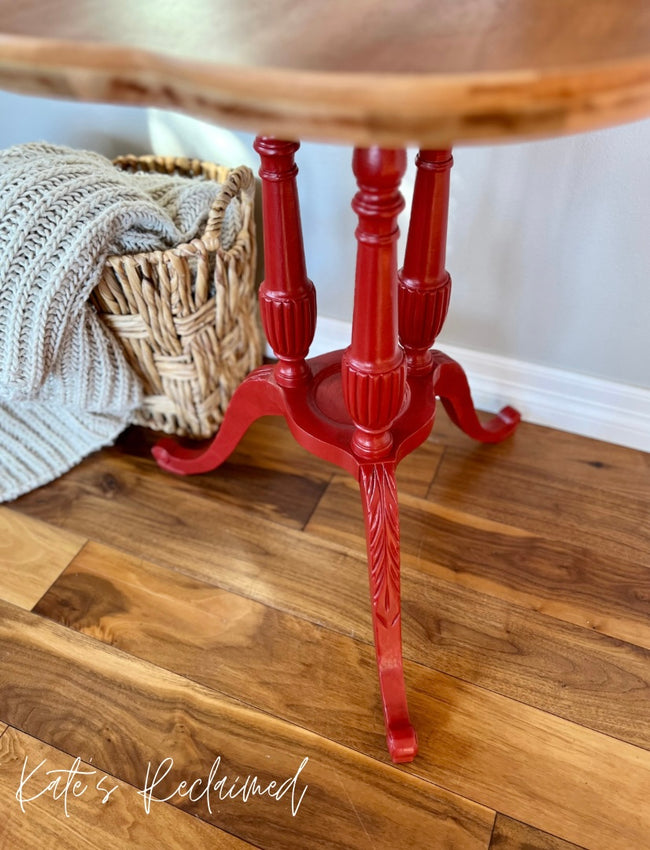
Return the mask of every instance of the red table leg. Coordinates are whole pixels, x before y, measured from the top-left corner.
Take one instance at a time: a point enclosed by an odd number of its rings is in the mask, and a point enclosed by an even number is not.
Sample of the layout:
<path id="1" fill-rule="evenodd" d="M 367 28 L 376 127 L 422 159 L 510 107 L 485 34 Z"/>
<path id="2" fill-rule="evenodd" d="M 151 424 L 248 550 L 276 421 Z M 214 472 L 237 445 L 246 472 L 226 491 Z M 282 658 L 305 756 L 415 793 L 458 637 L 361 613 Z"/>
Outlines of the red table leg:
<path id="1" fill-rule="evenodd" d="M 263 213 L 265 252 L 265 278 L 259 293 L 261 318 L 267 338 L 278 359 L 277 366 L 257 369 L 234 393 L 219 431 L 207 449 L 180 448 L 173 439 L 163 439 L 152 451 L 160 467 L 179 474 L 192 474 L 210 471 L 226 460 L 252 422 L 263 415 L 285 414 L 285 403 L 280 387 L 292 388 L 306 385 L 312 376 L 305 360 L 314 335 L 316 320 L 316 298 L 314 284 L 307 278 L 296 179 L 298 171 L 293 158 L 300 144 L 259 136 L 254 143 L 261 160 L 260 174 L 263 184 Z"/>
<path id="2" fill-rule="evenodd" d="M 295 142 L 284 142 L 273 138 L 257 137 L 254 146 L 261 159 L 260 176 L 263 182 L 263 217 L 265 232 L 265 243 L 270 249 L 265 252 L 265 279 L 260 289 L 259 298 L 262 321 L 267 338 L 279 361 L 275 371 L 275 379 L 282 387 L 296 387 L 308 380 L 309 370 L 305 362 L 314 335 L 316 324 L 316 297 L 313 283 L 307 278 L 296 179 L 298 170 L 293 157 L 300 145 Z"/>
<path id="3" fill-rule="evenodd" d="M 399 336 L 406 353 L 409 371 L 422 374 L 432 371 L 431 349 L 444 323 L 450 301 L 451 279 L 445 268 L 446 242 L 449 196 L 449 178 L 453 160 L 450 150 L 421 151 L 416 158 L 417 172 L 403 268 L 399 271 Z"/>
<path id="4" fill-rule="evenodd" d="M 449 306 L 451 279 L 445 267 L 450 171 L 454 161 L 450 150 L 420 150 L 416 160 L 417 171 L 404 265 L 399 274 L 399 326 L 400 340 L 406 352 L 409 374 L 432 374 L 435 390 L 453 422 L 469 436 L 482 442 L 498 442 L 511 434 L 520 420 L 520 414 L 511 407 L 506 407 L 484 425 L 478 420 L 464 371 L 459 364 L 440 352 L 430 350 L 442 328 Z"/>
<path id="5" fill-rule="evenodd" d="M 397 216 L 405 204 L 398 187 L 407 165 L 404 150 L 355 149 L 352 166 L 360 189 L 351 204 L 360 219 L 356 232 L 358 244 L 352 341 L 342 360 L 343 395 L 355 428 L 351 446 L 360 460 L 359 480 L 365 519 L 375 645 L 389 751 L 394 761 L 411 761 L 417 751 L 417 739 L 409 719 L 403 675 L 401 633 L 399 523 L 392 425 L 406 402 L 406 363 L 397 339 Z"/>
<path id="6" fill-rule="evenodd" d="M 429 351 L 446 316 L 451 280 L 444 268 L 450 159 L 449 151 L 422 151 L 418 158 L 418 172 L 404 267 L 398 278 L 396 267 L 397 216 L 404 203 L 398 188 L 406 164 L 403 150 L 357 149 L 352 163 L 359 187 L 352 204 L 359 217 L 358 246 L 352 338 L 350 348 L 305 361 L 314 332 L 316 312 L 314 287 L 306 275 L 294 162 L 298 144 L 261 136 L 254 143 L 262 162 L 266 278 L 260 290 L 261 319 L 279 362 L 254 371 L 234 394 L 219 432 L 206 450 L 181 449 L 173 440 L 162 440 L 153 451 L 160 466 L 182 475 L 213 470 L 228 457 L 251 422 L 265 414 L 283 415 L 298 442 L 313 453 L 346 469 L 358 480 L 365 520 L 374 636 L 388 747 L 393 761 L 410 761 L 417 752 L 416 736 L 409 718 L 403 672 L 401 631 L 399 521 L 395 470 L 399 461 L 427 438 L 434 421 L 436 393 L 460 428 L 481 441 L 498 441 L 513 430 L 520 416 L 508 407 L 485 426 L 478 422 L 462 367 L 442 353 Z"/>

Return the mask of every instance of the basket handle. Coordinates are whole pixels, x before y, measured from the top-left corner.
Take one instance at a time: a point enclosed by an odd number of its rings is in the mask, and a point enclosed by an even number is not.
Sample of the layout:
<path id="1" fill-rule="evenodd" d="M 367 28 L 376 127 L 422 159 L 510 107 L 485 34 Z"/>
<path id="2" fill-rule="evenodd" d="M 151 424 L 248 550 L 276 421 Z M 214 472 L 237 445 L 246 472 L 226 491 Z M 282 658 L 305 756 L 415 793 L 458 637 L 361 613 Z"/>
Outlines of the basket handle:
<path id="1" fill-rule="evenodd" d="M 239 166 L 231 171 L 223 185 L 220 193 L 212 205 L 203 236 L 204 240 L 220 240 L 224 217 L 228 206 L 235 197 L 241 192 L 252 195 L 254 184 L 254 174 L 248 166 Z"/>

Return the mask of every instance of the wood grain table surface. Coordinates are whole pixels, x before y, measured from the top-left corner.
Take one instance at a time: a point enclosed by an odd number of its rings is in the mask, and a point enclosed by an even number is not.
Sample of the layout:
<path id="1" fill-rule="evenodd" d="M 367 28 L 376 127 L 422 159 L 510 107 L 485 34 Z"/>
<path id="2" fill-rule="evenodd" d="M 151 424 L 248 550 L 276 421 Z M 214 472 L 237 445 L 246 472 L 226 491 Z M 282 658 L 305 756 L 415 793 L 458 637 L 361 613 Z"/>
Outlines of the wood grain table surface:
<path id="1" fill-rule="evenodd" d="M 290 138 L 317 139 L 361 144 L 446 146 L 457 143 L 557 135 L 638 119 L 650 114 L 650 5 L 644 0 L 410 0 L 398 3 L 381 0 L 316 2 L 312 0 L 223 0 L 219 2 L 159 0 L 128 3 L 117 0 L 0 0 L 0 86 L 21 92 L 74 99 L 168 107 L 243 129 Z"/>

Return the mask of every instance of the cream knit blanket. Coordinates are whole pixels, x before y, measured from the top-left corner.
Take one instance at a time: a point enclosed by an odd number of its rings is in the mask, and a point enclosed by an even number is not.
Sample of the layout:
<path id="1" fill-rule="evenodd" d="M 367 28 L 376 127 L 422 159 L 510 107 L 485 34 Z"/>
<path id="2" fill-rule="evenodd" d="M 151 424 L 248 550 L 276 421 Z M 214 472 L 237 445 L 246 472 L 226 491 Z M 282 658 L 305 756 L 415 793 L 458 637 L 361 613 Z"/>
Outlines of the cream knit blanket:
<path id="1" fill-rule="evenodd" d="M 154 174 L 133 175 L 120 172 L 107 159 L 97 154 L 40 143 L 19 146 L 0 152 L 0 501 L 12 499 L 57 477 L 93 451 L 114 441 L 141 400 L 141 389 L 120 348 L 86 300 L 98 281 L 107 255 L 169 248 L 196 236 L 220 187 L 213 182 Z"/>

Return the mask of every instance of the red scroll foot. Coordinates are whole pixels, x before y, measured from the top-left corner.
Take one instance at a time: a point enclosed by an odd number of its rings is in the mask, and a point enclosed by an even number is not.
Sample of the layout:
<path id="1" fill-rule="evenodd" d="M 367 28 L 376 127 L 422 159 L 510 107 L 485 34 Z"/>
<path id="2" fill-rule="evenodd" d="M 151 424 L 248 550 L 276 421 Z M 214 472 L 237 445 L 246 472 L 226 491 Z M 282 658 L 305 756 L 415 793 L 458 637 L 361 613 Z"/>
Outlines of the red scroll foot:
<path id="1" fill-rule="evenodd" d="M 152 454 L 161 468 L 180 475 L 195 474 L 211 471 L 223 463 L 234 450 L 248 428 L 255 420 L 265 415 L 280 415 L 284 413 L 283 394 L 273 380 L 273 366 L 263 366 L 250 374 L 234 393 L 227 409 L 220 429 L 207 448 L 193 449 L 179 446 L 173 438 L 162 439 L 152 450 Z"/>
<path id="2" fill-rule="evenodd" d="M 360 465 L 359 481 L 365 518 L 372 611 L 376 654 L 385 721 L 387 744 L 392 760 L 397 763 L 411 761 L 417 753 L 417 737 L 409 719 L 403 671 L 401 627 L 399 519 L 394 462 Z"/>
<path id="3" fill-rule="evenodd" d="M 473 403 L 467 378 L 461 366 L 451 358 L 439 351 L 432 351 L 434 367 L 433 377 L 435 394 L 439 397 L 452 422 L 470 437 L 484 443 L 494 443 L 502 441 L 512 434 L 521 419 L 520 413 L 508 405 L 483 425 L 479 420 Z"/>

